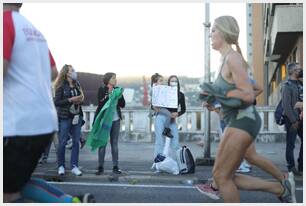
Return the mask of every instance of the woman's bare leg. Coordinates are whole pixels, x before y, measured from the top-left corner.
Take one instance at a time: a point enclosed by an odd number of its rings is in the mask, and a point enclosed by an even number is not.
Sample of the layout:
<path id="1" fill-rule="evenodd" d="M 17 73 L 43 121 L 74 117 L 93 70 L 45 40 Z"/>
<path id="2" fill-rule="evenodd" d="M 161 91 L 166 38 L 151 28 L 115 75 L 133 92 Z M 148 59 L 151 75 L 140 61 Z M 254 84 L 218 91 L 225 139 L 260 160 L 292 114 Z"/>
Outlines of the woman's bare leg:
<path id="1" fill-rule="evenodd" d="M 259 178 L 241 174 L 235 174 L 234 179 L 234 181 L 238 188 L 242 190 L 261 191 L 272 193 L 278 196 L 280 196 L 283 192 L 284 191 L 283 187 L 280 182 L 273 182 L 264 180 Z"/>
<path id="2" fill-rule="evenodd" d="M 275 178 L 280 181 L 284 180 L 284 176 L 280 169 L 271 161 L 260 155 L 256 152 L 255 144 L 253 142 L 248 148 L 245 155 L 245 159 L 251 164 L 256 166 L 260 168 L 266 172 L 270 174 Z"/>
<path id="3" fill-rule="evenodd" d="M 228 128 L 225 133 L 223 138 L 219 146 L 217 153 L 215 165 L 213 169 L 213 175 L 220 192 L 225 202 L 239 202 L 239 193 L 237 188 L 245 190 L 257 190 L 269 192 L 277 195 L 281 195 L 284 189 L 280 183 L 276 182 L 272 182 L 249 176 L 245 175 L 235 175 L 235 171 L 238 167 L 247 149 L 251 144 L 252 140 L 250 136 L 245 132 L 241 130 L 233 128 Z"/>
<path id="4" fill-rule="evenodd" d="M 248 148 L 245 154 L 244 158 L 251 164 L 256 166 L 261 169 L 270 174 L 275 178 L 280 181 L 281 181 L 285 178 L 283 174 L 277 166 L 271 161 L 260 155 L 256 152 L 255 143 L 253 142 Z M 212 185 L 214 188 L 218 188 L 214 180 L 212 183 Z"/>
<path id="5" fill-rule="evenodd" d="M 235 129 L 231 128 L 227 128 L 222 138 L 217 151 L 215 163 L 213 169 L 213 177 L 225 202 L 240 202 L 240 198 L 238 189 L 233 181 L 234 174 L 236 170 L 239 166 L 248 146 L 251 144 L 252 140 L 250 137 L 248 137 L 244 131 Z"/>

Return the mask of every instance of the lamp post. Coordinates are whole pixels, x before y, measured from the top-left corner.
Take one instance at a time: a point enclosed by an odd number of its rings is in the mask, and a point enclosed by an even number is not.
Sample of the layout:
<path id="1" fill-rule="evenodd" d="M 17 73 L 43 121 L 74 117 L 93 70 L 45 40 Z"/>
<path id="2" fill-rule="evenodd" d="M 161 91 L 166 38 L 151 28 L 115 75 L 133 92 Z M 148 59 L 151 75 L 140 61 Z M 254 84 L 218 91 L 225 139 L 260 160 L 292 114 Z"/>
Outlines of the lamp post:
<path id="1" fill-rule="evenodd" d="M 210 29 L 211 25 L 209 15 L 210 17 L 209 8 L 209 3 L 205 3 L 205 21 L 203 24 L 205 28 L 204 35 L 204 50 L 205 60 L 204 77 L 204 81 L 210 83 L 211 79 L 210 68 L 210 36 L 209 38 L 210 33 Z M 210 122 L 211 118 L 210 113 L 206 108 L 204 113 L 205 117 L 205 122 L 204 143 L 204 156 L 203 160 L 202 158 L 196 160 L 198 166 L 199 165 L 212 165 L 214 161 L 211 157 L 211 127 Z"/>
<path id="2" fill-rule="evenodd" d="M 211 81 L 210 74 L 210 38 L 209 40 L 210 28 L 211 24 L 209 20 L 210 19 L 209 16 L 210 15 L 209 10 L 209 3 L 205 3 L 205 22 L 203 23 L 205 28 L 205 43 L 204 47 L 205 51 L 205 66 L 204 70 L 205 72 L 204 81 L 209 83 Z M 211 120 L 210 113 L 211 112 L 206 109 L 205 110 L 205 126 L 204 145 L 204 159 L 210 158 L 210 143 L 211 145 L 210 136 L 211 129 L 210 124 L 210 118 Z"/>

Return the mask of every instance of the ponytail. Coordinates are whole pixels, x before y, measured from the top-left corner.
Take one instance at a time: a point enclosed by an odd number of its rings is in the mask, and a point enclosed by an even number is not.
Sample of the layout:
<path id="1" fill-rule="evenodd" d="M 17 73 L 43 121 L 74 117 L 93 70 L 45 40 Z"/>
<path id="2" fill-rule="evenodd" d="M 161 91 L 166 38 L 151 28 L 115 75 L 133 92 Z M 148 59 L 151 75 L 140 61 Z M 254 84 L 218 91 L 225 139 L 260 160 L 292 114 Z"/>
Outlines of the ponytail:
<path id="1" fill-rule="evenodd" d="M 245 65 L 245 69 L 248 69 L 249 67 L 249 66 L 244 57 L 243 56 L 241 49 L 239 45 L 238 41 L 235 43 L 234 43 L 236 47 L 236 51 L 241 55 L 243 62 L 244 67 Z"/>

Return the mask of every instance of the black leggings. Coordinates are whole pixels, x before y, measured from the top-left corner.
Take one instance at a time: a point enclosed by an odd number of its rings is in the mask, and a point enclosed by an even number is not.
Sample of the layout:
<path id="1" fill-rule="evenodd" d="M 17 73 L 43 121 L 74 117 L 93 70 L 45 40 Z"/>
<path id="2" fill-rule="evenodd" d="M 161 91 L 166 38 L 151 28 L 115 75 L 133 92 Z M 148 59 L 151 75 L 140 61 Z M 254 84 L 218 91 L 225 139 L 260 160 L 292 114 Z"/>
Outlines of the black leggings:
<path id="1" fill-rule="evenodd" d="M 47 146 L 52 139 L 53 133 L 41 135 L 33 136 L 24 136 L 4 137 L 3 144 L 3 189 L 4 193 L 15 193 L 20 191 L 30 179 L 32 174 L 35 169 L 39 159 Z"/>

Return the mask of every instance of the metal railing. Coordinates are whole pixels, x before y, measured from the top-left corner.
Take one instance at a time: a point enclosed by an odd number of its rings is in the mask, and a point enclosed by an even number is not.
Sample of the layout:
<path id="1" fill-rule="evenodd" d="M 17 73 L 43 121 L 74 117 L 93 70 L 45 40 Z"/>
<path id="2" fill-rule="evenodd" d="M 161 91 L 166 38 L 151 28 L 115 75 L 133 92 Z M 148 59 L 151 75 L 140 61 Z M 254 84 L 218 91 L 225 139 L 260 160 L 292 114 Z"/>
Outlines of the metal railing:
<path id="1" fill-rule="evenodd" d="M 121 122 L 121 133 L 125 134 L 126 137 L 136 136 L 140 135 L 145 136 L 147 141 L 152 141 L 153 136 L 152 133 L 154 134 L 154 117 L 152 117 L 152 110 L 147 107 L 127 107 L 122 110 L 122 114 L 123 118 Z M 193 107 L 187 109 L 185 114 L 177 118 L 177 122 L 179 130 L 179 133 L 187 134 L 187 136 L 194 135 L 203 136 L 205 129 L 205 118 L 204 109 L 200 107 Z M 257 110 L 262 120 L 262 124 L 259 136 L 266 142 L 273 141 L 277 136 L 281 136 L 285 133 L 283 127 L 276 124 L 274 120 L 274 114 L 275 106 L 258 106 Z M 91 105 L 83 107 L 84 117 L 85 123 L 82 128 L 82 132 L 88 132 L 91 130 L 95 112 L 96 106 Z M 211 112 L 211 133 L 213 137 L 218 136 L 219 120 L 218 116 L 215 112 Z"/>

